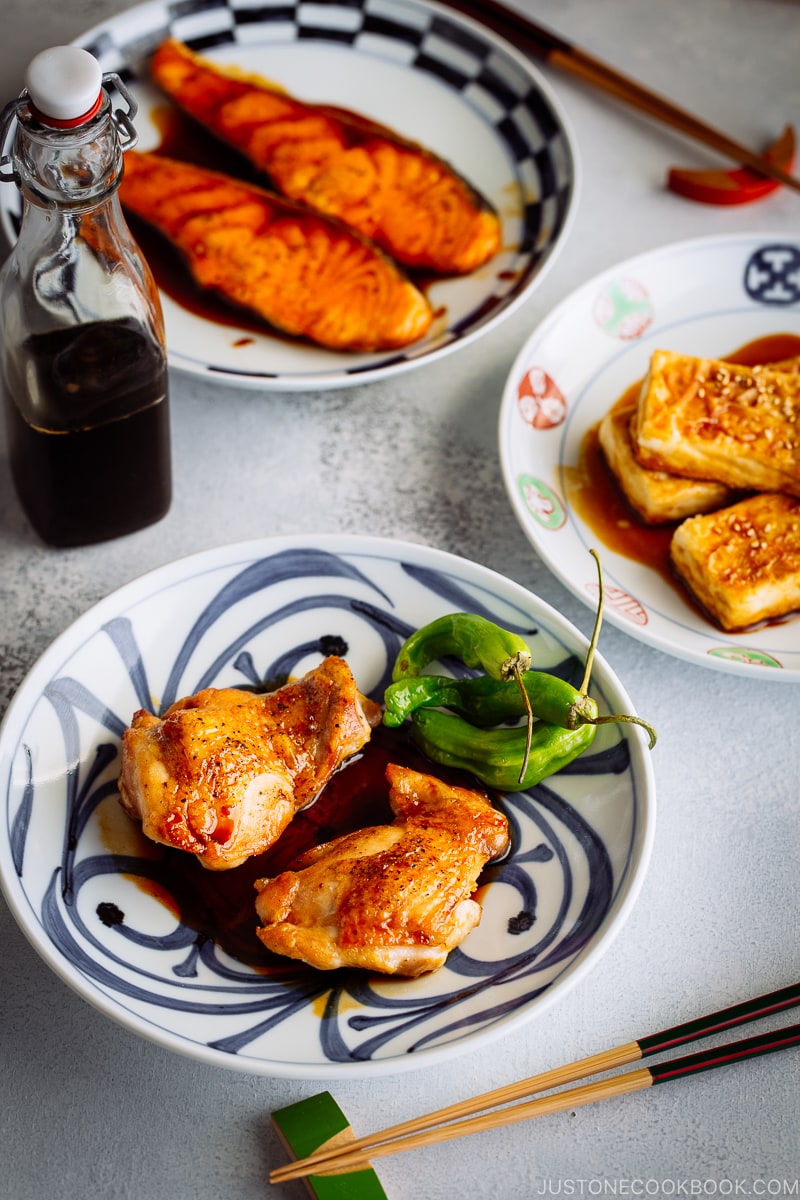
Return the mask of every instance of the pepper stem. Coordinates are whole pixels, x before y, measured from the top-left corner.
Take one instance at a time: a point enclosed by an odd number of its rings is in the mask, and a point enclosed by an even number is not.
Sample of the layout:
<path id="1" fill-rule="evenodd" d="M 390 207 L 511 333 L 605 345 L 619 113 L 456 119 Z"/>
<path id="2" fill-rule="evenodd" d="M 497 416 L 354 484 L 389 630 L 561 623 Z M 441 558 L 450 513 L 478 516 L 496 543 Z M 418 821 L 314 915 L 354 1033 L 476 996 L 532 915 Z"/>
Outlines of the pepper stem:
<path id="1" fill-rule="evenodd" d="M 588 719 L 588 723 L 596 725 L 602 724 L 628 722 L 636 724 L 642 727 L 648 732 L 649 738 L 649 749 L 652 750 L 656 743 L 657 737 L 657 733 L 653 726 L 642 719 L 632 715 L 626 714 L 608 714 Z"/>
<path id="2" fill-rule="evenodd" d="M 527 771 L 531 748 L 533 731 L 534 716 L 529 696 L 523 682 L 521 672 L 517 665 L 513 673 L 521 694 L 526 710 L 526 741 L 522 764 L 519 777 L 519 783 L 522 784 Z"/>
<path id="3" fill-rule="evenodd" d="M 590 552 L 597 562 L 599 594 L 598 605 L 594 628 L 587 656 L 583 681 L 580 690 L 584 695 L 588 694 L 588 689 L 595 652 L 599 637 L 604 604 L 604 587 L 601 563 L 599 556 L 595 550 L 591 548 Z M 656 743 L 657 735 L 654 727 L 642 719 L 628 714 L 613 714 L 593 717 L 582 717 L 583 722 L 595 725 L 626 722 L 636 724 L 644 728 L 649 733 L 649 749 L 653 749 Z"/>
<path id="4" fill-rule="evenodd" d="M 526 712 L 526 744 L 518 783 L 522 783 L 527 771 L 532 741 L 534 716 L 530 700 L 522 678 L 522 673 L 531 667 L 531 656 L 529 652 L 521 651 L 505 661 L 502 668 L 502 674 L 505 679 L 513 678 L 517 684 Z"/>
<path id="5" fill-rule="evenodd" d="M 604 589 L 602 569 L 599 554 L 592 548 L 590 552 L 597 564 L 599 594 L 598 603 L 594 626 L 585 664 L 584 675 L 580 690 L 584 695 L 588 694 L 589 685 L 595 653 L 599 638 L 603 615 L 604 603 Z"/>

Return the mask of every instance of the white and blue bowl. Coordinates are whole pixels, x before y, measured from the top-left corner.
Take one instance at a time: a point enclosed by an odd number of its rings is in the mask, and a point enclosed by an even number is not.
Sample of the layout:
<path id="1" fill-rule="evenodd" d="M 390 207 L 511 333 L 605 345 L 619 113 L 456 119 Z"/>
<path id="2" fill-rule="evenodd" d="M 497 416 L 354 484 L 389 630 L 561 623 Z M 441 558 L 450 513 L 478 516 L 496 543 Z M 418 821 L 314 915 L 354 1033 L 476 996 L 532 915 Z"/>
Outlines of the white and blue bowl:
<path id="1" fill-rule="evenodd" d="M 528 590 L 474 563 L 425 547 L 374 538 L 323 536 L 256 541 L 205 552 L 148 573 L 101 601 L 55 640 L 22 683 L 0 728 L 0 882 L 15 919 L 49 967 L 81 996 L 129 1029 L 163 1046 L 211 1064 L 276 1076 L 315 1078 L 385 1074 L 432 1064 L 512 1031 L 542 1013 L 592 968 L 628 916 L 644 878 L 654 833 L 654 783 L 646 736 L 637 726 L 602 726 L 591 749 L 562 773 L 525 792 L 501 798 L 512 832 L 512 851 L 488 874 L 482 922 L 437 972 L 411 981 L 354 971 L 319 972 L 290 961 L 274 972 L 250 969 L 181 922 L 166 897 L 171 885 L 158 852 L 120 810 L 117 792 L 122 733 L 139 706 L 155 711 L 205 686 L 236 686 L 310 668 L 333 646 L 347 659 L 362 690 L 380 701 L 399 647 L 409 632 L 444 612 L 477 611 L 528 638 L 537 667 L 555 669 L 571 656 L 585 657 L 586 638 Z M 622 686 L 601 656 L 596 662 L 592 689 L 603 711 L 633 711 Z"/>

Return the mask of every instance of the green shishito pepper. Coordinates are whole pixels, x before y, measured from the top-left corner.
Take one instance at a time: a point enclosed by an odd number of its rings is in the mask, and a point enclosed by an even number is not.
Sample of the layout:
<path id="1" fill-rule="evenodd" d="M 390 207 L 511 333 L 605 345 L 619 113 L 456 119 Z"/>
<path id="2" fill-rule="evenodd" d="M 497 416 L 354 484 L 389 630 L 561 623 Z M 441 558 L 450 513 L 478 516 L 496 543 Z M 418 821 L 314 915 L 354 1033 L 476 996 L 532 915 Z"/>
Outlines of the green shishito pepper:
<path id="1" fill-rule="evenodd" d="M 517 671 L 525 671 L 531 666 L 531 656 L 526 642 L 519 636 L 504 629 L 478 614 L 455 612 L 438 618 L 411 634 L 400 649 L 393 670 L 393 681 L 420 674 L 430 662 L 449 656 L 457 656 L 469 667 L 483 670 L 493 679 L 502 681 L 511 679 Z"/>
<path id="2" fill-rule="evenodd" d="M 439 675 L 421 675 L 397 680 L 389 685 L 384 694 L 384 723 L 390 727 L 398 727 L 418 708 L 447 708 L 481 728 L 499 725 L 524 715 L 526 711 L 516 680 L 500 681 L 486 675 L 457 679 Z M 546 672 L 527 670 L 522 673 L 520 678 L 535 716 L 543 721 L 569 729 L 596 718 L 598 713 L 596 701 L 559 677 Z"/>
<path id="3" fill-rule="evenodd" d="M 520 769 L 526 752 L 527 730 L 523 727 L 480 730 L 461 717 L 438 709 L 417 709 L 412 716 L 412 740 L 428 758 L 444 766 L 469 771 L 489 787 L 506 792 L 523 790 L 532 787 L 570 763 L 590 746 L 596 735 L 597 726 L 585 723 L 571 730 L 542 720 L 534 726 L 523 774 Z"/>
<path id="4" fill-rule="evenodd" d="M 476 614 L 454 613 L 439 618 L 413 633 L 401 647 L 384 698 L 384 724 L 395 728 L 411 717 L 413 739 L 428 757 L 441 764 L 467 769 L 487 785 L 504 791 L 530 787 L 561 769 L 590 746 L 601 723 L 631 722 L 643 726 L 649 734 L 651 749 L 657 740 L 654 729 L 640 718 L 625 714 L 599 715 L 596 702 L 587 694 L 602 618 L 604 595 L 599 556 L 591 550 L 598 567 L 599 603 L 580 690 L 551 673 L 530 670 L 531 657 L 525 640 Z M 467 667 L 484 670 L 484 675 L 460 679 L 422 673 L 429 663 L 450 656 L 459 656 Z M 523 715 L 527 718 L 525 726 L 496 728 Z"/>

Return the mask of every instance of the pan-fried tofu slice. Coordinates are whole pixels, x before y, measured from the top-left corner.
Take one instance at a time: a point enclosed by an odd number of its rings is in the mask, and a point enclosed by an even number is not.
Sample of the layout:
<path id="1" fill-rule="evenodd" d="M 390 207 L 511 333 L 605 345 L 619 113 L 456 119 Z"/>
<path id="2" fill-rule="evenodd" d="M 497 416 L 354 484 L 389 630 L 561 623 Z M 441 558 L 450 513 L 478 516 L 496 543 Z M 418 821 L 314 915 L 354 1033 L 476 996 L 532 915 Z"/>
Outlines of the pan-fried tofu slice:
<path id="1" fill-rule="evenodd" d="M 635 455 L 642 465 L 699 479 L 712 479 L 741 490 L 779 491 L 800 497 L 800 375 L 761 367 L 746 368 L 719 361 L 687 357 L 663 351 L 655 351 L 639 397 L 633 431 Z"/>
<path id="2" fill-rule="evenodd" d="M 712 481 L 695 480 L 642 466 L 635 457 L 631 437 L 631 425 L 635 412 L 635 404 L 611 410 L 601 422 L 598 433 L 600 444 L 608 464 L 628 502 L 647 523 L 656 524 L 682 520 L 688 516 L 714 510 L 732 502 L 735 497 L 733 492 L 723 484 Z"/>
<path id="3" fill-rule="evenodd" d="M 676 530 L 671 541 L 670 554 L 675 569 L 708 612 L 723 629 L 730 631 L 745 628 L 761 621 L 780 617 L 800 609 L 800 501 L 777 492 L 754 495 L 718 512 L 686 519 Z"/>

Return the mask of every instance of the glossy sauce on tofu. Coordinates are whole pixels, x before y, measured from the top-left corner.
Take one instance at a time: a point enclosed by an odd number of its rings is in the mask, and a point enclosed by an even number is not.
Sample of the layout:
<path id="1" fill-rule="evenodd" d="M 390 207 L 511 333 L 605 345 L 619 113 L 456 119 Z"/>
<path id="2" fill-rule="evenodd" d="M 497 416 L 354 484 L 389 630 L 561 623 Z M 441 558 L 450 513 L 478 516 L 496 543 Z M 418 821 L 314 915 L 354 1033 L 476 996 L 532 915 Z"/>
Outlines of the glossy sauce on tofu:
<path id="1" fill-rule="evenodd" d="M 628 503 L 606 462 L 599 443 L 598 425 L 593 425 L 583 437 L 578 465 L 563 467 L 563 481 L 566 498 L 574 510 L 605 546 L 617 553 L 657 571 L 664 581 L 676 590 L 690 607 L 701 610 L 675 575 L 670 563 L 669 546 L 676 524 L 647 525 Z M 746 366 L 776 363 L 800 355 L 800 336 L 780 332 L 756 339 L 719 358 Z M 638 379 L 629 386 L 612 407 L 625 407 L 634 404 L 638 396 L 642 381 Z"/>

